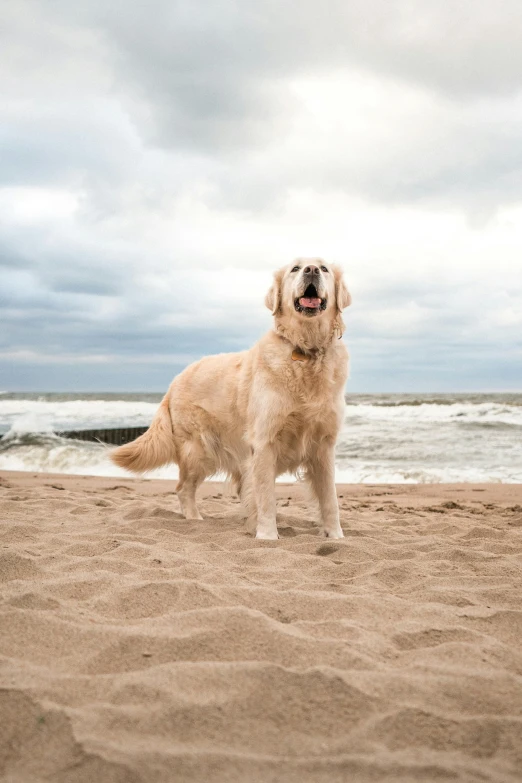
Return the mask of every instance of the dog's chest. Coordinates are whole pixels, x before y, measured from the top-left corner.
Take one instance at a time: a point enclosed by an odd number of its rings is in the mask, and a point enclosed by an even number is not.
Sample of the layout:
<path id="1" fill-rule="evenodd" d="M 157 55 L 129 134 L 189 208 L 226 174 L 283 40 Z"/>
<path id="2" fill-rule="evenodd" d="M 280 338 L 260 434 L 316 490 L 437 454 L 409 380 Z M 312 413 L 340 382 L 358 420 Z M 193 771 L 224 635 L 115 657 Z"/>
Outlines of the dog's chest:
<path id="1" fill-rule="evenodd" d="M 326 440 L 331 441 L 336 439 L 341 419 L 339 413 L 333 406 L 323 407 L 306 406 L 296 409 L 286 417 L 275 439 L 278 455 L 278 466 L 283 470 L 295 470 L 314 454 L 320 444 Z"/>
<path id="2" fill-rule="evenodd" d="M 338 428 L 343 406 L 342 394 L 338 386 L 329 378 L 321 378 L 312 383 L 303 382 L 295 387 L 291 396 L 292 404 L 286 415 L 282 428 L 282 434 L 297 441 L 313 439 L 335 434 Z"/>
<path id="3" fill-rule="evenodd" d="M 291 393 L 294 400 L 309 409 L 310 416 L 314 417 L 316 409 L 332 404 L 344 383 L 343 375 L 340 368 L 320 360 L 306 357 L 293 362 L 287 368 L 286 379 L 286 390 Z"/>

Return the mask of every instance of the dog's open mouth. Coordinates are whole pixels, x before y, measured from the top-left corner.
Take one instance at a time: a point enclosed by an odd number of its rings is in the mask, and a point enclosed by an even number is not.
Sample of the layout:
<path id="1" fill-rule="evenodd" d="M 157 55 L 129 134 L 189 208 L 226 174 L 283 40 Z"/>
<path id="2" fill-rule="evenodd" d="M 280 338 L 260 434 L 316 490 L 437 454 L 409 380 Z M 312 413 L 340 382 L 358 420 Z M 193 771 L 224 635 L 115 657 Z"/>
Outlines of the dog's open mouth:
<path id="1" fill-rule="evenodd" d="M 296 311 L 308 314 L 314 314 L 326 309 L 327 300 L 318 296 L 318 292 L 314 284 L 309 284 L 303 295 L 295 299 L 294 304 Z"/>

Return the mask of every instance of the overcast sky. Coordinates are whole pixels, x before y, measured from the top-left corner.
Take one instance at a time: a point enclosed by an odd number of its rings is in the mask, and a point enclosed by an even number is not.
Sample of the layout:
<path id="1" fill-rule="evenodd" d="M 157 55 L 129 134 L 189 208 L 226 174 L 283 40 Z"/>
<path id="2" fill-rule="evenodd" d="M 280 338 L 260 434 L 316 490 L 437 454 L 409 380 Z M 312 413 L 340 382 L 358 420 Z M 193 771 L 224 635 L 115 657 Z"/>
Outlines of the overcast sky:
<path id="1" fill-rule="evenodd" d="M 298 256 L 319 256 L 342 264 L 354 303 L 346 312 L 346 340 L 353 358 L 349 391 L 522 390 L 522 3 L 518 0 L 302 0 L 298 4 L 269 0 L 150 0 L 145 4 L 100 0 L 12 0 L 1 9 L 0 236 L 0 390 L 164 390 L 174 373 L 203 354 L 248 348 L 271 324 L 262 300 L 273 270 Z"/>

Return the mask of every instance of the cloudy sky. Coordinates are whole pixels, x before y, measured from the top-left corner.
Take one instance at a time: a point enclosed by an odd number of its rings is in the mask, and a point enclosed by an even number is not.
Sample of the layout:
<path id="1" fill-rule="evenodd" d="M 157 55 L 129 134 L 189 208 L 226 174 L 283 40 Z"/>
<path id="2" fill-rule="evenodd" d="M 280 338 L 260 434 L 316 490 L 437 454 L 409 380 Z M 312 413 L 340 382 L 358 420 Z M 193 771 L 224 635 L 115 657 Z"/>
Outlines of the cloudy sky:
<path id="1" fill-rule="evenodd" d="M 354 303 L 346 313 L 346 339 L 352 355 L 351 391 L 522 390 L 522 3 L 518 0 L 302 0 L 298 5 L 274 0 L 150 0 L 145 4 L 100 0 L 10 0 L 1 10 L 0 237 L 0 390 L 163 390 L 175 372 L 205 353 L 245 349 L 271 325 L 262 301 L 273 269 L 301 255 L 318 255 L 343 265 Z"/>

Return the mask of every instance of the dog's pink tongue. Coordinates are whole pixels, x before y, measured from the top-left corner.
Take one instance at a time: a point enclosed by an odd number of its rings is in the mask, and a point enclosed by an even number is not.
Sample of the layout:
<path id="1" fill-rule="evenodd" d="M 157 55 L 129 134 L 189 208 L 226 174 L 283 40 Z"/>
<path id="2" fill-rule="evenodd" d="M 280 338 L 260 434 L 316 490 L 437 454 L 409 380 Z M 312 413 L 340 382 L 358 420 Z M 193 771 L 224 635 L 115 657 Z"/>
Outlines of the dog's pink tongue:
<path id="1" fill-rule="evenodd" d="M 299 299 L 299 303 L 302 307 L 312 309 L 320 307 L 321 303 L 321 298 L 316 298 L 302 297 Z"/>

